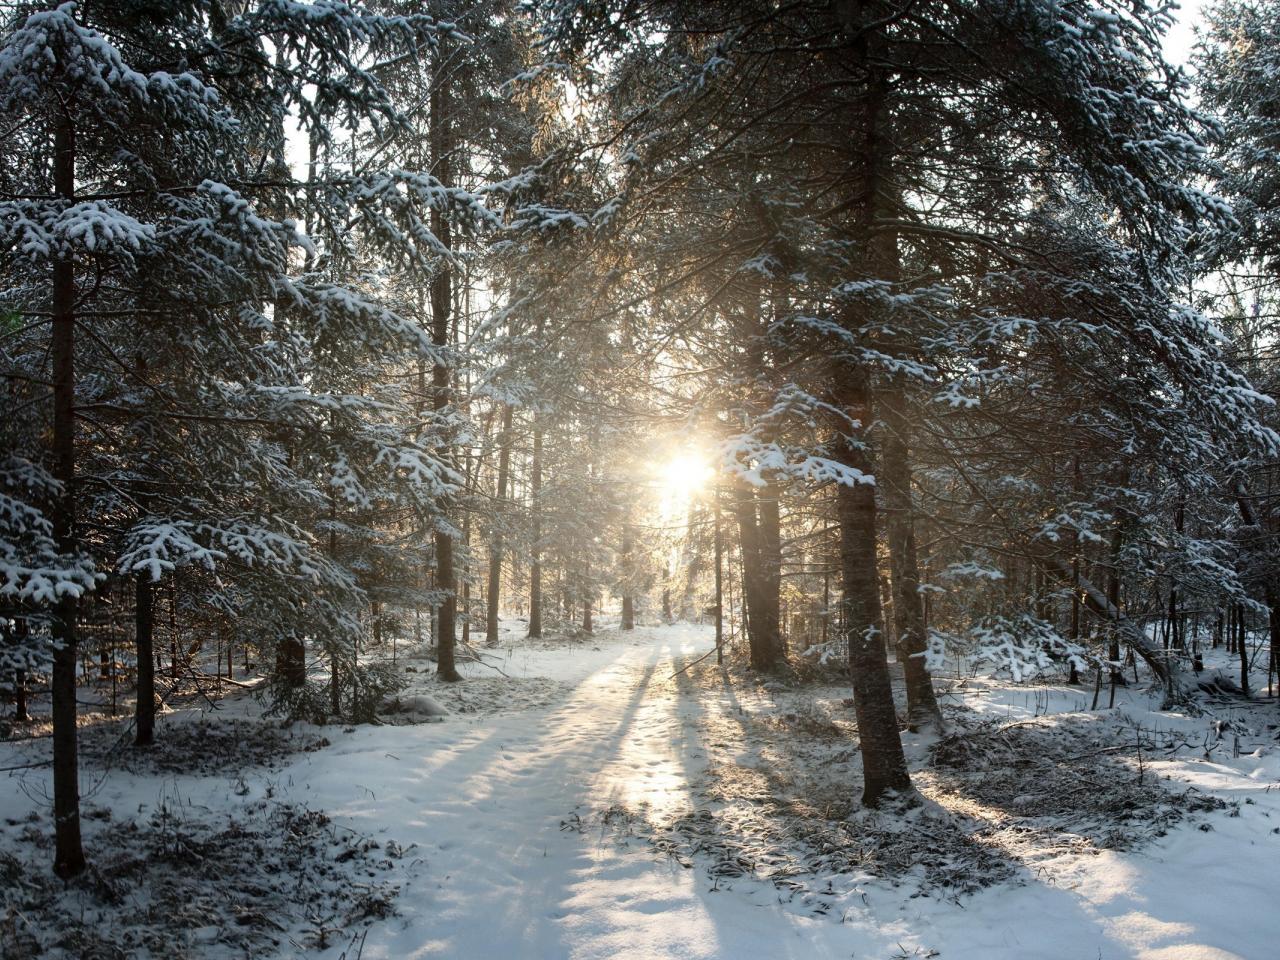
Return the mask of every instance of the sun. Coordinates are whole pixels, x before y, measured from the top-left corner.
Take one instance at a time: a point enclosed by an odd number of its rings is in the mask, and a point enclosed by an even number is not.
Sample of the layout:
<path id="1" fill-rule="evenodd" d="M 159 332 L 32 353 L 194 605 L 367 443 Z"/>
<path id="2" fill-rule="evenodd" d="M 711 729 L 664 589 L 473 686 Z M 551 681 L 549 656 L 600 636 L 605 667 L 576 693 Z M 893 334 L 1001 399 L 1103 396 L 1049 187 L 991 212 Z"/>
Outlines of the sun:
<path id="1" fill-rule="evenodd" d="M 708 487 L 714 472 L 709 463 L 703 458 L 693 453 L 683 453 L 673 458 L 661 467 L 660 481 L 664 494 L 672 500 L 685 501 L 692 499 Z"/>

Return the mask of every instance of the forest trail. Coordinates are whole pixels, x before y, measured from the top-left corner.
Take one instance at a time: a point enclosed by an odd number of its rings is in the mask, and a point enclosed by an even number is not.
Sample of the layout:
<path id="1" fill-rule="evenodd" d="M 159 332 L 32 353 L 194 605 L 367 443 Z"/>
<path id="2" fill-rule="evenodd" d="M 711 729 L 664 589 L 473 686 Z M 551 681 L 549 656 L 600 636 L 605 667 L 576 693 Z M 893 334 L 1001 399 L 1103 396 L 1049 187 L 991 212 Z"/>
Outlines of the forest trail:
<path id="1" fill-rule="evenodd" d="M 567 665 L 568 698 L 557 707 L 474 719 L 455 715 L 447 723 L 358 731 L 334 749 L 350 755 L 324 767 L 289 771 L 337 817 L 350 817 L 358 828 L 419 846 L 407 856 L 424 858 L 426 867 L 399 903 L 406 916 L 372 928 L 363 957 L 522 957 L 555 958 L 756 956 L 764 929 L 719 929 L 706 902 L 726 895 L 708 892 L 706 878 L 656 854 L 641 839 L 622 845 L 600 826 L 599 814 L 615 805 L 657 811 L 688 802 L 689 782 L 700 756 L 685 749 L 690 705 L 678 698 L 671 674 L 714 644 L 709 628 L 679 625 L 658 630 L 637 630 L 635 638 L 581 651 L 579 663 Z M 792 956 L 777 949 L 776 916 L 768 956 Z M 813 955 L 797 938 L 794 956 Z"/>

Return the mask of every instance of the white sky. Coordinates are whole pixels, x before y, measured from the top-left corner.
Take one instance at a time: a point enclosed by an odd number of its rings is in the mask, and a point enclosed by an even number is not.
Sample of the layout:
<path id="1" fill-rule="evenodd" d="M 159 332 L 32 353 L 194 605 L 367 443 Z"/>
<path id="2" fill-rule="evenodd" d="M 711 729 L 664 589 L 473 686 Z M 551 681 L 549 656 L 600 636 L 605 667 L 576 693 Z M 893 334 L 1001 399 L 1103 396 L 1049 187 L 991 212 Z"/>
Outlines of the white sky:
<path id="1" fill-rule="evenodd" d="M 1195 39 L 1193 27 L 1202 23 L 1201 9 L 1208 0 L 1180 0 L 1180 10 L 1176 11 L 1177 21 L 1164 39 L 1164 50 L 1166 58 L 1172 63 L 1186 66 Z"/>

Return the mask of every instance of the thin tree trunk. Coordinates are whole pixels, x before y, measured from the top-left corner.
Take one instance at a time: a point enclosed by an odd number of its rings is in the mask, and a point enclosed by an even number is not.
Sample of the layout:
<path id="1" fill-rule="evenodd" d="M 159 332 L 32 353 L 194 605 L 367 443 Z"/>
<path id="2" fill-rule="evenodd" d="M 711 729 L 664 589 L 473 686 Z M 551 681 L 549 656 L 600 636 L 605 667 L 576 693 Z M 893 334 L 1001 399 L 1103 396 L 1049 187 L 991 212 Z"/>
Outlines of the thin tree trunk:
<path id="1" fill-rule="evenodd" d="M 54 873 L 65 879 L 82 873 L 86 866 L 81 837 L 78 778 L 76 680 L 77 646 L 76 622 L 77 600 L 68 593 L 58 602 L 51 629 L 58 645 L 53 654 L 51 693 L 55 843 Z M 52 291 L 53 453 L 56 479 L 62 484 L 53 509 L 54 537 L 64 557 L 76 554 L 76 461 L 74 408 L 76 385 L 75 354 L 75 310 L 76 287 L 73 261 L 69 255 L 58 259 L 53 266 Z M 61 113 L 56 122 L 54 150 L 55 192 L 68 203 L 74 202 L 76 149 L 74 129 L 68 116 Z"/>
<path id="2" fill-rule="evenodd" d="M 137 665 L 137 686 L 135 710 L 135 743 L 139 746 L 151 745 L 154 738 L 155 712 L 154 657 L 153 643 L 154 633 L 153 584 L 149 572 L 135 573 L 135 642 Z"/>
<path id="3" fill-rule="evenodd" d="M 632 529 L 630 523 L 624 523 L 623 530 L 621 553 L 622 592 L 621 607 L 621 621 L 620 626 L 623 631 L 629 631 L 634 630 L 634 609 L 633 586 L 634 573 L 633 564 L 633 553 L 634 549 Z"/>
<path id="4" fill-rule="evenodd" d="M 762 590 L 761 609 L 764 621 L 761 625 L 762 643 L 769 670 L 776 670 L 781 667 L 785 657 L 784 641 L 781 628 L 781 577 L 780 486 L 776 480 L 770 480 L 760 492 L 758 499 L 760 527 L 760 573 Z"/>
<path id="5" fill-rule="evenodd" d="M 541 494 L 543 431 L 535 419 L 530 484 L 531 515 L 530 602 L 528 637 L 538 639 L 543 636 L 542 615 L 542 566 L 541 562 L 542 512 Z"/>
<path id="6" fill-rule="evenodd" d="M 875 486 L 863 483 L 839 484 L 837 494 L 844 595 L 842 603 L 864 772 L 863 804 L 872 806 L 897 795 L 909 802 L 915 798 L 902 747 L 884 643 L 878 627 L 881 617 L 877 555 L 877 511 Z M 876 278 L 895 281 L 898 273 L 897 238 L 891 231 L 877 230 L 876 221 L 883 215 L 893 216 L 891 166 L 893 143 L 889 133 L 890 78 L 879 64 L 884 38 L 875 20 L 881 13 L 861 2 L 840 7 L 853 58 L 868 69 L 865 90 L 852 133 L 855 149 L 849 161 L 859 176 L 855 233 L 863 243 L 863 271 Z M 867 443 L 872 417 L 869 374 L 854 361 L 846 360 L 837 365 L 833 404 L 850 421 L 837 421 L 834 451 L 837 461 L 865 475 L 872 475 Z M 868 318 L 855 315 L 847 327 L 858 330 Z"/>
<path id="7" fill-rule="evenodd" d="M 732 509 L 738 521 L 743 583 L 743 601 L 750 662 L 753 669 L 769 673 L 778 666 L 776 654 L 777 612 L 769 609 L 769 578 L 765 569 L 767 552 L 761 543 L 765 539 L 758 514 L 759 503 L 754 490 L 742 481 L 735 485 Z"/>
<path id="8" fill-rule="evenodd" d="M 665 623 L 670 623 L 672 620 L 672 613 L 670 587 L 670 564 L 669 560 L 664 560 L 663 575 L 662 606 L 662 615 Z"/>
<path id="9" fill-rule="evenodd" d="M 1238 652 L 1240 663 L 1241 690 L 1245 697 L 1250 696 L 1249 664 L 1249 658 L 1247 636 L 1247 611 L 1242 604 L 1238 609 Z"/>
<path id="10" fill-rule="evenodd" d="M 19 668 L 14 675 L 15 701 L 14 722 L 19 723 L 27 723 L 30 719 L 28 712 L 26 681 L 26 672 Z M 16 619 L 15 630 L 17 642 L 20 648 L 27 643 L 29 632 L 29 625 L 26 617 L 19 615 Z"/>
<path id="11" fill-rule="evenodd" d="M 336 648 L 331 651 L 330 658 L 331 673 L 329 690 L 330 694 L 330 712 L 333 717 L 339 717 L 341 713 L 341 699 L 339 659 Z M 336 491 L 331 490 L 329 501 L 329 517 L 330 525 L 328 539 L 328 551 L 331 562 L 337 565 L 337 500 Z M 334 427 L 335 419 L 331 413 L 330 418 L 330 427 Z"/>
<path id="12" fill-rule="evenodd" d="M 724 585 L 723 568 L 724 550 L 719 489 L 718 484 L 712 491 L 714 502 L 715 603 L 715 640 L 718 664 L 723 664 L 724 630 Z"/>
<path id="13" fill-rule="evenodd" d="M 1123 532 L 1118 521 L 1112 537 L 1106 596 L 1106 603 L 1117 612 L 1120 608 L 1121 579 L 1120 574 L 1120 555 L 1123 542 Z M 1110 663 L 1111 682 L 1113 687 L 1119 682 L 1120 640 L 1118 633 L 1114 628 L 1111 633 L 1108 655 Z"/>
<path id="14" fill-rule="evenodd" d="M 496 497 L 494 507 L 493 529 L 491 533 L 488 578 L 486 633 L 486 646 L 497 646 L 504 542 L 502 525 L 505 521 L 504 505 L 507 497 L 508 486 L 512 421 L 512 406 L 504 403 L 501 424 L 501 432 L 498 440 L 499 450 Z"/>

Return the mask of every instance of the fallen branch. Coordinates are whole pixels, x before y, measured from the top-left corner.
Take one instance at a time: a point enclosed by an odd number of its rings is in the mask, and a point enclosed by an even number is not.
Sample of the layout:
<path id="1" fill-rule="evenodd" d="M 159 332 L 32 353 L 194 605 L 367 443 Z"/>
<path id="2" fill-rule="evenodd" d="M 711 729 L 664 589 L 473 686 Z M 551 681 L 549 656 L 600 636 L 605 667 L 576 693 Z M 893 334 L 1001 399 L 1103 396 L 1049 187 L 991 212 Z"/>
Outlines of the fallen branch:
<path id="1" fill-rule="evenodd" d="M 469 644 L 456 640 L 456 644 L 471 655 L 474 661 L 479 664 L 495 670 L 503 676 L 510 679 L 510 675 L 497 666 L 485 661 L 482 654 Z"/>
<path id="2" fill-rule="evenodd" d="M 686 671 L 698 663 L 706 659 L 717 652 L 717 648 L 712 648 L 710 651 L 694 660 L 672 674 L 668 679 L 673 679 Z"/>

